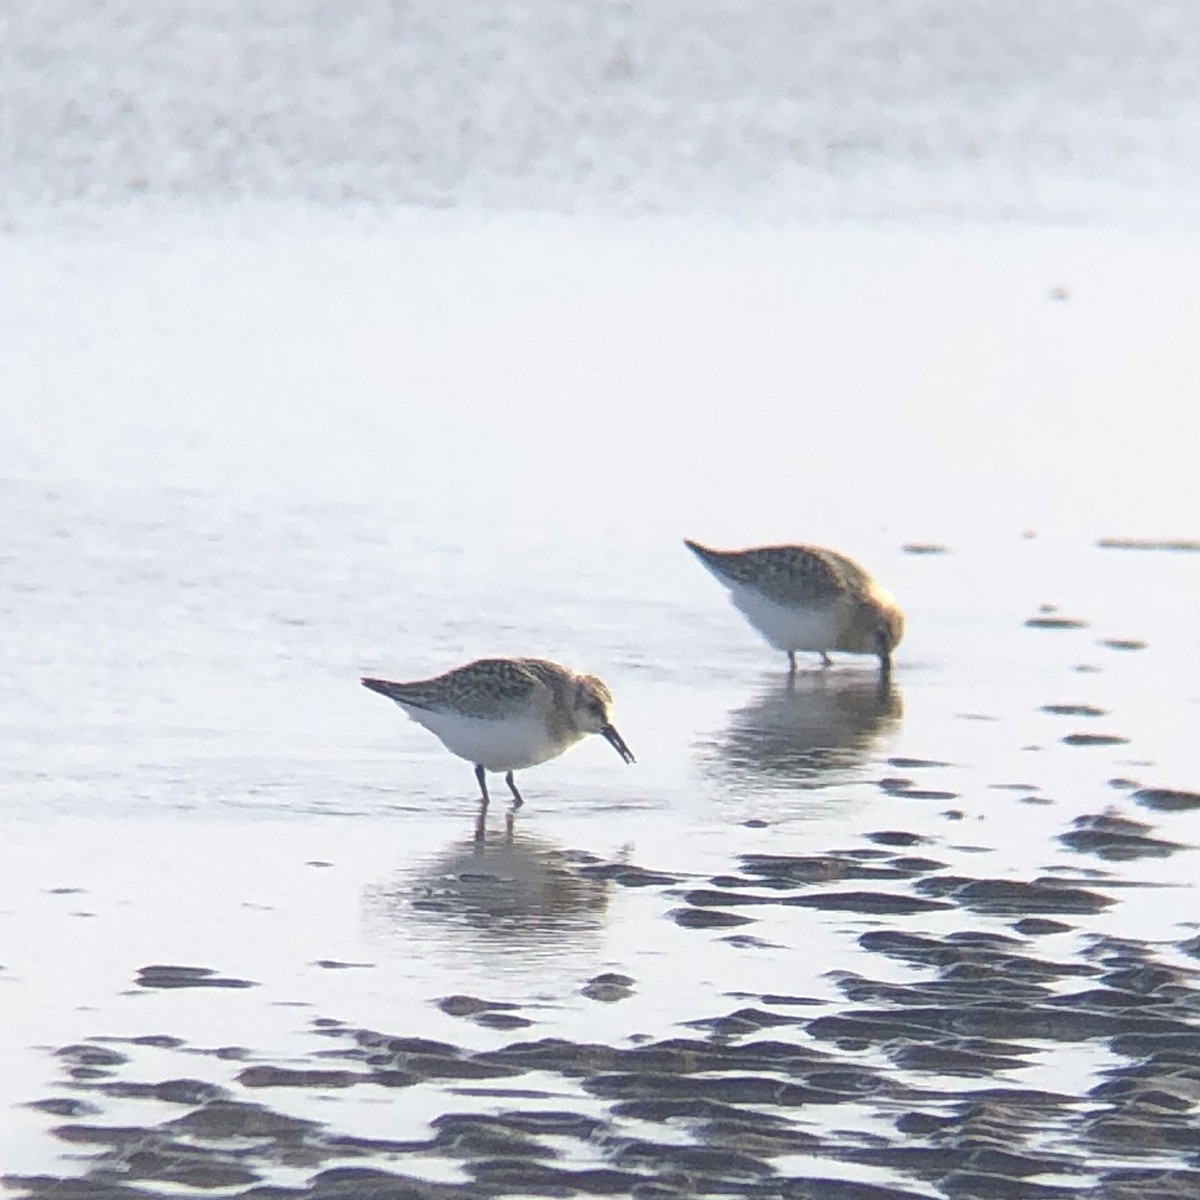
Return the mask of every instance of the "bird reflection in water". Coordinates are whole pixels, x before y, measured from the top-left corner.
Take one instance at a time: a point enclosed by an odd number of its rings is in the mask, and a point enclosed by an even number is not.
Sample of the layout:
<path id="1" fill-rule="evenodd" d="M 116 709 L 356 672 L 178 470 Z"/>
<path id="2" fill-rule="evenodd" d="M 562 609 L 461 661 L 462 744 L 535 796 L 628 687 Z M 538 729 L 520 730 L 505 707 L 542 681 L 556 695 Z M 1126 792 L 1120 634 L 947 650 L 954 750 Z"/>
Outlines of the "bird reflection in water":
<path id="1" fill-rule="evenodd" d="M 524 833 L 493 834 L 456 843 L 430 861 L 403 872 L 399 878 L 370 887 L 365 898 L 367 909 L 396 933 L 412 934 L 415 922 L 429 932 L 433 924 L 442 938 L 461 934 L 492 952 L 501 941 L 508 948 L 551 950 L 601 930 L 608 903 L 608 886 L 604 879 L 583 873 L 592 856 L 575 854 L 559 846 Z"/>
<path id="2" fill-rule="evenodd" d="M 893 678 L 875 673 L 814 671 L 779 680 L 777 676 L 747 704 L 731 711 L 728 728 L 712 742 L 713 763 L 719 774 L 744 779 L 750 776 L 765 784 L 820 786 L 844 777 L 849 770 L 865 761 L 878 741 L 898 725 L 903 713 L 903 698 Z"/>

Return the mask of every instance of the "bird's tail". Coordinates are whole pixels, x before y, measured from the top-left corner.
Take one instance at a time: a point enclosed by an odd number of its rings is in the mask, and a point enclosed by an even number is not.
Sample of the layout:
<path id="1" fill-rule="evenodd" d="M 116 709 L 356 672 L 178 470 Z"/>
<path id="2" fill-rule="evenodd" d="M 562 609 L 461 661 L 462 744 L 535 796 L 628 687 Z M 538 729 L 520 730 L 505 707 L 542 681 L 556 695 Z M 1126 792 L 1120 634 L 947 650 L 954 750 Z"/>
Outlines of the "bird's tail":
<path id="1" fill-rule="evenodd" d="M 709 570 L 720 576 L 722 572 L 722 565 L 728 555 L 722 552 L 707 547 L 689 539 L 684 539 L 684 543 Z"/>
<path id="2" fill-rule="evenodd" d="M 361 681 L 362 685 L 394 701 L 400 701 L 405 686 L 402 684 L 379 679 L 363 677 Z"/>

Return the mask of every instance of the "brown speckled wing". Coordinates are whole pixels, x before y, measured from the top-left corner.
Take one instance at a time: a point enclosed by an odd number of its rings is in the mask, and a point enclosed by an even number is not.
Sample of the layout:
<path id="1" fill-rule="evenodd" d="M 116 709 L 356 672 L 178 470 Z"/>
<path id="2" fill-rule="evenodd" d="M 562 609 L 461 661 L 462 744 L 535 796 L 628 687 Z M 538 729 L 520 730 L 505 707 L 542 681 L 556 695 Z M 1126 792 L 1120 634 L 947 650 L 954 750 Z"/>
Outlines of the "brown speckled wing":
<path id="1" fill-rule="evenodd" d="M 804 546 L 772 546 L 732 552 L 722 552 L 693 547 L 698 555 L 720 576 L 731 582 L 757 590 L 770 599 L 783 604 L 810 603 L 833 599 L 850 589 L 857 590 L 857 579 L 865 574 L 855 564 L 830 551 Z"/>
<path id="2" fill-rule="evenodd" d="M 514 704 L 530 697 L 540 682 L 538 674 L 522 661 L 509 659 L 481 659 L 431 679 L 377 686 L 381 681 L 364 681 L 366 685 L 400 703 L 425 710 L 454 712 L 465 716 L 483 719 L 504 715 Z"/>

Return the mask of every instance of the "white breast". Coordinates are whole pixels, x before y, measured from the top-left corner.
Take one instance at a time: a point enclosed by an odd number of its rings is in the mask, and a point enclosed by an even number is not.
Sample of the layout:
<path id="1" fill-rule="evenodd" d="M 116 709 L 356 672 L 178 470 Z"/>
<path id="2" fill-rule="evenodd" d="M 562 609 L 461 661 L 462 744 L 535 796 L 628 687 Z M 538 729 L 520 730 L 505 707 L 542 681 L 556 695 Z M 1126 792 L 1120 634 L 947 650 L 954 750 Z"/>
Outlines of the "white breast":
<path id="1" fill-rule="evenodd" d="M 785 605 L 769 599 L 757 590 L 734 584 L 731 588 L 731 598 L 738 608 L 770 644 L 783 651 L 826 651 L 836 648 L 840 631 L 840 623 L 837 609 L 828 605 L 818 606 Z"/>
<path id="2" fill-rule="evenodd" d="M 556 757 L 584 736 L 573 732 L 556 740 L 551 737 L 544 721 L 535 713 L 529 712 L 500 719 L 480 719 L 418 709 L 408 709 L 413 718 L 436 735 L 451 752 L 468 761 L 493 771 L 508 771 L 536 765 Z"/>

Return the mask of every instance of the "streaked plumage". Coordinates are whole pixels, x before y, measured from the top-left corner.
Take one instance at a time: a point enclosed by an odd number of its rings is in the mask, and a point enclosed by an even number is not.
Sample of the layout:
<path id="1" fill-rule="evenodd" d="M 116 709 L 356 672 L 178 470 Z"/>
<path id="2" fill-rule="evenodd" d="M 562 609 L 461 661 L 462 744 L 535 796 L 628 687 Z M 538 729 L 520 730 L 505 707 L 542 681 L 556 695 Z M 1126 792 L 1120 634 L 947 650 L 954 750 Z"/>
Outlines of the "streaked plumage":
<path id="1" fill-rule="evenodd" d="M 484 812 L 489 800 L 484 771 L 503 772 L 517 808 L 524 802 L 513 779 L 513 772 L 557 757 L 589 733 L 601 734 L 628 763 L 635 759 L 612 723 L 612 695 L 602 680 L 538 658 L 496 658 L 478 660 L 433 678 L 405 683 L 363 677 L 362 685 L 391 699 L 419 723 L 434 733 L 451 752 L 475 765 Z"/>
<path id="2" fill-rule="evenodd" d="M 770 644 L 786 652 L 793 671 L 796 651 L 818 651 L 828 666 L 830 651 L 876 655 L 885 674 L 890 671 L 892 651 L 904 634 L 904 616 L 894 598 L 855 561 L 830 549 L 800 545 L 772 546 L 732 551 L 717 551 L 689 540 L 684 543 L 731 593 L 731 600 Z"/>

